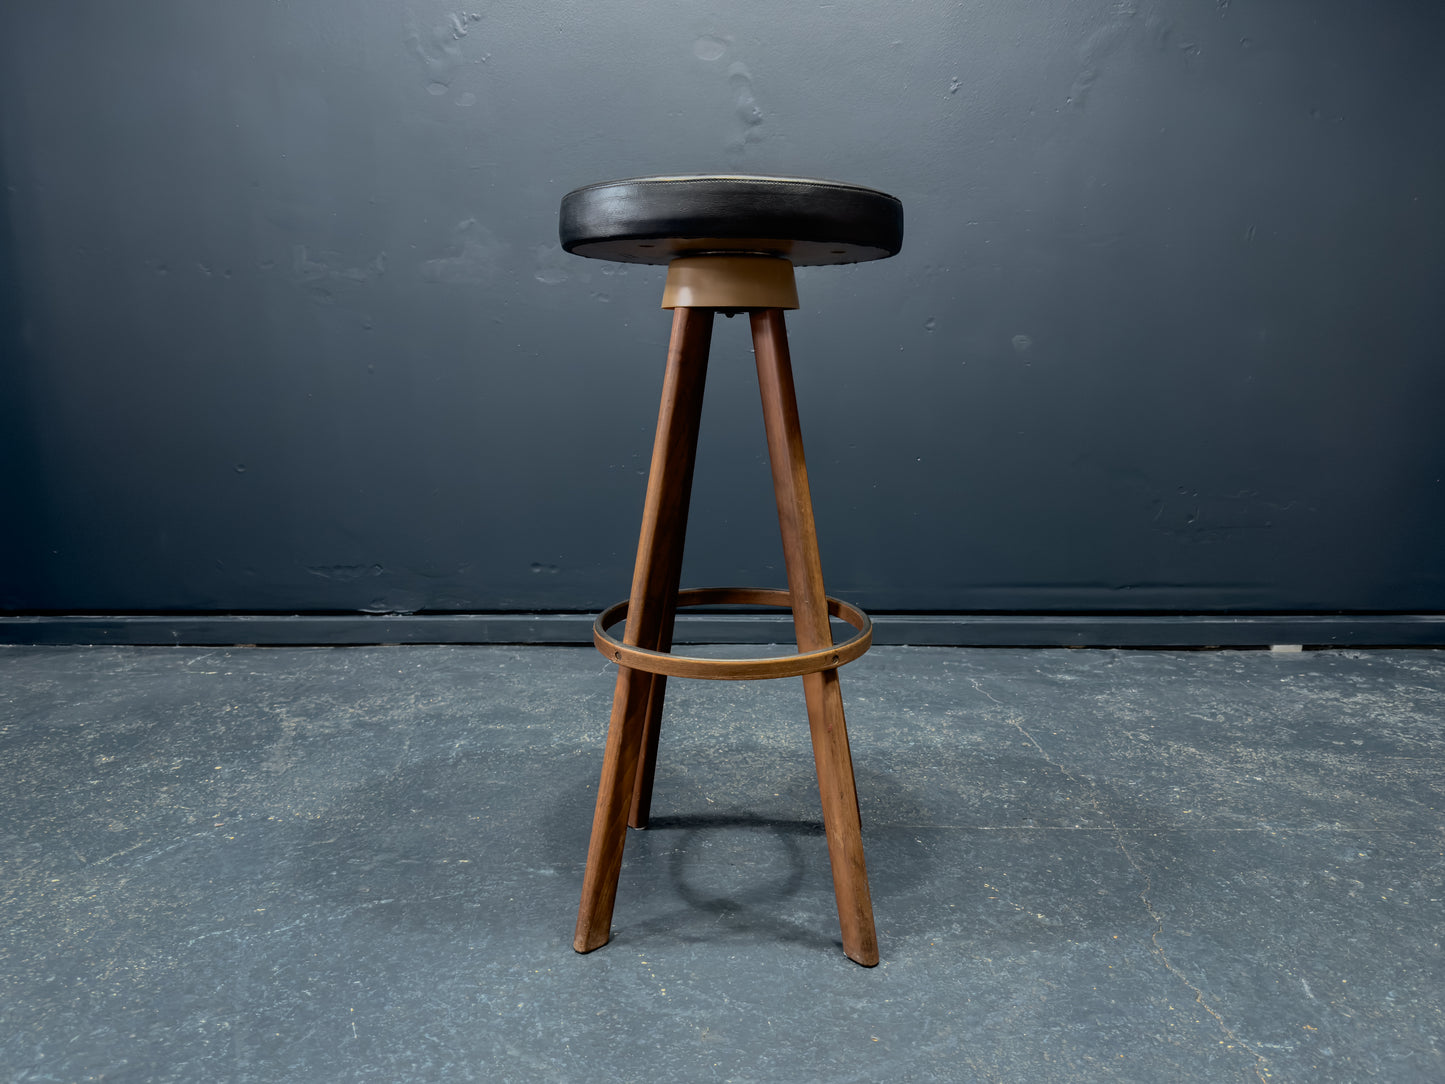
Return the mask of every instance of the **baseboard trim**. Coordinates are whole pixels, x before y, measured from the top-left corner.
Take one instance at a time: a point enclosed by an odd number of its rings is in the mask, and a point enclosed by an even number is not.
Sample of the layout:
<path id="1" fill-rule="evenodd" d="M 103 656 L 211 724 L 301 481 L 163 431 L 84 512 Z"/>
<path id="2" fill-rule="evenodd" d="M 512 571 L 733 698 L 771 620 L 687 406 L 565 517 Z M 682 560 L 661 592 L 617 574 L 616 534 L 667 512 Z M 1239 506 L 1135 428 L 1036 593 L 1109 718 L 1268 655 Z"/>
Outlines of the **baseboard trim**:
<path id="1" fill-rule="evenodd" d="M 1047 647 L 1243 648 L 1287 644 L 1315 647 L 1445 646 L 1445 614 L 1392 614 L 1224 615 L 892 614 L 874 614 L 875 644 L 898 645 Z M 593 614 L 475 613 L 399 615 L 0 615 L 0 645 L 70 645 L 281 646 L 391 644 L 590 644 Z M 677 643 L 775 643 L 789 641 L 792 627 L 786 614 L 680 614 L 677 624 Z"/>

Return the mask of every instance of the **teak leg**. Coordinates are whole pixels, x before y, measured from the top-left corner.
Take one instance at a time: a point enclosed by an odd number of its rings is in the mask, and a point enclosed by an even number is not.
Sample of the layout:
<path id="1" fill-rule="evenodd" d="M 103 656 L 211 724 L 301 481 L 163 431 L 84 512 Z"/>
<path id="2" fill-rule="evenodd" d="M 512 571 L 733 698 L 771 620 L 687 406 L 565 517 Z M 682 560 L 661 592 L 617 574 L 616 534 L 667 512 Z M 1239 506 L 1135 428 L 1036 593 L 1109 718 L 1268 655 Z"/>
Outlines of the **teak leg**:
<path id="1" fill-rule="evenodd" d="M 678 308 L 675 313 L 624 638 L 626 644 L 654 646 L 670 640 L 713 318 L 713 310 Z M 638 785 L 644 738 L 653 700 L 660 716 L 663 677 L 619 666 L 573 947 L 584 954 L 608 942 L 629 814 Z M 650 797 L 651 767 L 646 769 Z M 655 750 L 656 727 L 649 741 Z"/>
<path id="2" fill-rule="evenodd" d="M 768 444 L 799 651 L 827 648 L 832 642 L 783 314 L 779 308 L 753 311 L 751 323 Z M 827 670 L 803 677 L 805 693 L 844 951 L 849 958 L 864 966 L 876 966 L 879 956 L 861 835 L 861 823 L 837 670 Z"/>
<path id="3" fill-rule="evenodd" d="M 657 576 L 661 577 L 664 606 L 655 642 L 642 644 L 660 652 L 671 651 L 677 598 L 680 581 L 687 516 L 689 509 L 697 429 L 695 420 L 681 487 L 674 502 L 675 525 L 655 539 L 652 558 Z M 644 829 L 648 826 L 666 689 L 667 675 L 651 673 L 642 739 L 628 821 L 629 828 Z M 708 342 L 703 342 L 705 366 Z M 700 370 L 698 378 L 700 385 L 703 375 Z"/>
<path id="4" fill-rule="evenodd" d="M 627 825 L 635 829 L 646 829 L 650 822 L 650 812 L 666 687 L 666 675 L 652 674 L 650 683 L 641 744 Z M 666 653 L 671 647 L 674 614 L 669 613 L 653 649 Z M 679 580 L 673 578 L 671 596 L 675 599 Z"/>

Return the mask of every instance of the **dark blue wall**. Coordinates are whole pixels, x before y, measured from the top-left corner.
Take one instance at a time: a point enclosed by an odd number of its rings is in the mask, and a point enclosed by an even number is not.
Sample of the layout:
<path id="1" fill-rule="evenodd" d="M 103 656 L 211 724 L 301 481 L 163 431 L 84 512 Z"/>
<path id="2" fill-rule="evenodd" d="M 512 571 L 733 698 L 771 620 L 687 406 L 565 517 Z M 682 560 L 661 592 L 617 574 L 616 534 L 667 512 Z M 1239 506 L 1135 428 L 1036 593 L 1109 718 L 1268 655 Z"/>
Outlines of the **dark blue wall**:
<path id="1" fill-rule="evenodd" d="M 876 610 L 1445 610 L 1445 374 L 1440 293 L 1445 282 L 1445 6 L 1405 0 L 832 4 L 637 2 L 443 4 L 387 1 L 51 3 L 0 6 L 0 546 L 0 608 L 25 612 L 593 609 L 626 593 L 669 319 L 657 309 L 662 272 L 573 259 L 555 244 L 557 200 L 575 184 L 657 171 L 766 172 L 837 177 L 894 191 L 908 209 L 905 253 L 881 265 L 802 271 L 792 339 L 830 590 Z M 745 324 L 720 320 L 700 454 L 687 581 L 777 583 L 783 578 Z"/>

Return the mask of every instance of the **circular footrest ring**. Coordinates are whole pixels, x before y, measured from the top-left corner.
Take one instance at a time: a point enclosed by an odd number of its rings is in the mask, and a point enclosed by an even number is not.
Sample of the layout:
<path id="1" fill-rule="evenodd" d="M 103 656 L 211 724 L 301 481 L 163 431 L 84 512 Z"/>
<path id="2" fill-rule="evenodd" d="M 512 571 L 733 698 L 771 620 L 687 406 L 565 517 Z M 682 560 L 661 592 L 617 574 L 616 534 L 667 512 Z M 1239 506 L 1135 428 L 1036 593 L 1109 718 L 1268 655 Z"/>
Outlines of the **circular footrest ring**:
<path id="1" fill-rule="evenodd" d="M 594 622 L 593 643 L 606 658 L 628 668 L 675 677 L 720 680 L 757 680 L 800 676 L 838 668 L 864 654 L 872 644 L 872 622 L 866 613 L 852 605 L 829 596 L 826 601 L 829 614 L 851 624 L 859 632 L 847 641 L 825 649 L 785 656 L 738 659 L 721 659 L 671 654 L 628 645 L 610 635 L 607 629 L 625 619 L 631 602 L 625 600 L 603 611 Z M 752 588 L 701 588 L 678 591 L 677 607 L 738 604 L 791 607 L 792 601 L 789 591 Z"/>

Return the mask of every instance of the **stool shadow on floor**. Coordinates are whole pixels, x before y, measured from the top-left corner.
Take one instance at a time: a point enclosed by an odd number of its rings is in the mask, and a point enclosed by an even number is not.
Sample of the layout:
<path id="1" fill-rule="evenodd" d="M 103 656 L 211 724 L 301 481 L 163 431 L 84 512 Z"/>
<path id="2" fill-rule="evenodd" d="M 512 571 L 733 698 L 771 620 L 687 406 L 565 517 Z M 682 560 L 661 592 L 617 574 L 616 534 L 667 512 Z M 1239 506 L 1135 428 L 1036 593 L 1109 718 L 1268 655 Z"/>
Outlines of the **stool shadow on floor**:
<path id="1" fill-rule="evenodd" d="M 830 950 L 838 947 L 834 891 L 815 778 L 808 749 L 800 745 L 784 775 L 773 752 L 739 748 L 705 767 L 697 763 L 698 746 L 690 742 L 663 754 L 650 828 L 628 833 L 618 894 L 628 907 L 613 919 L 613 940 L 635 948 L 660 939 L 673 943 L 801 944 Z M 891 827 L 888 821 L 914 825 L 925 814 L 898 776 L 859 768 L 856 774 L 864 805 L 864 839 L 880 902 L 917 889 L 935 875 L 926 849 L 894 845 L 892 838 L 904 834 L 912 845 L 913 829 Z M 560 806 L 545 815 L 543 855 L 566 878 L 569 892 L 580 890 L 580 867 L 587 845 Z M 869 807 L 887 810 L 887 819 L 869 817 Z"/>
<path id="2" fill-rule="evenodd" d="M 398 930 L 444 926 L 461 931 L 507 930 L 564 942 L 576 904 L 587 847 L 587 822 L 595 797 L 596 749 L 543 743 L 529 748 L 485 749 L 408 764 L 379 774 L 342 792 L 287 845 L 288 876 L 330 911 Z M 836 945 L 834 899 L 816 786 L 801 720 L 791 749 L 743 744 L 709 760 L 692 731 L 703 724 L 688 717 L 664 745 L 651 828 L 628 832 L 620 892 L 630 908 L 614 920 L 615 935 L 636 946 L 654 937 L 687 943 L 800 943 L 830 948 Z M 1147 791 L 1110 778 L 1090 783 L 1080 768 L 1070 777 L 1038 757 L 932 750 L 922 759 L 883 747 L 869 758 L 894 767 L 878 771 L 861 762 L 855 769 L 880 927 L 895 942 L 936 925 L 937 907 L 926 903 L 946 881 L 950 898 L 973 898 L 979 863 L 1015 862 L 1022 867 L 1089 843 L 1105 886 L 1136 904 L 1137 876 L 1117 852 L 1113 826 L 1135 837 L 1176 827 Z M 1059 909 L 1067 930 L 1086 931 L 1110 920 L 1104 898 Z M 1141 861 L 1181 858 L 1199 843 L 1173 836 L 1139 852 Z M 1056 867 L 1043 881 L 1062 887 L 1075 881 Z M 1080 822 L 1094 831 L 1057 833 Z M 1019 832 L 979 831 L 1013 825 Z"/>
<path id="3" fill-rule="evenodd" d="M 841 941 L 824 933 L 830 916 L 820 908 L 815 924 L 784 917 L 785 904 L 799 896 L 806 883 L 824 905 L 830 902 L 822 821 L 778 819 L 743 813 L 656 816 L 642 838 L 633 838 L 639 862 L 624 872 L 624 883 L 645 876 L 650 884 L 656 884 L 656 873 L 664 869 L 672 906 L 664 912 L 622 923 L 625 940 L 641 943 L 664 936 L 686 943 L 707 943 L 735 939 L 751 943 L 772 942 L 835 948 Z M 644 872 L 637 864 L 657 864 L 655 869 Z M 812 846 L 799 844 L 802 837 L 812 837 Z"/>

